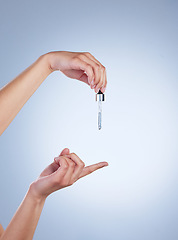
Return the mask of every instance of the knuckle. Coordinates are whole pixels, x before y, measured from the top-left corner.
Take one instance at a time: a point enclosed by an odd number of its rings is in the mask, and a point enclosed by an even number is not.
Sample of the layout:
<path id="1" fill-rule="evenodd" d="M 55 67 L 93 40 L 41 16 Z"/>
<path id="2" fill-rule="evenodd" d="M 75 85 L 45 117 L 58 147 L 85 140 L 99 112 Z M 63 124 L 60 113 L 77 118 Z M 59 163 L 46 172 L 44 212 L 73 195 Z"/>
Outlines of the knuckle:
<path id="1" fill-rule="evenodd" d="M 72 154 L 71 152 L 71 157 L 75 158 L 78 157 L 74 152 Z"/>
<path id="2" fill-rule="evenodd" d="M 72 60 L 74 61 L 78 61 L 78 56 L 74 56 Z"/>
<path id="3" fill-rule="evenodd" d="M 82 160 L 80 163 L 80 167 L 83 168 L 85 167 L 85 164 Z"/>
<path id="4" fill-rule="evenodd" d="M 70 167 L 74 167 L 75 165 L 75 164 L 72 160 L 70 163 Z"/>
<path id="5" fill-rule="evenodd" d="M 88 64 L 86 64 L 86 69 L 89 71 L 93 70 L 92 69 L 92 67 Z"/>
<path id="6" fill-rule="evenodd" d="M 65 163 L 63 166 L 63 169 L 66 170 L 67 170 L 69 166 L 67 166 L 69 165 Z"/>
<path id="7" fill-rule="evenodd" d="M 73 184 L 72 180 L 71 182 L 68 183 L 68 186 L 72 186 Z"/>
<path id="8" fill-rule="evenodd" d="M 80 57 L 76 56 L 75 57 L 74 56 L 72 60 L 73 64 L 78 64 L 79 60 L 79 58 Z"/>
<path id="9" fill-rule="evenodd" d="M 70 153 L 70 157 L 71 159 L 75 158 L 75 154 L 74 153 Z"/>
<path id="10" fill-rule="evenodd" d="M 85 52 L 85 55 L 89 57 L 91 54 L 89 52 Z"/>
<path id="11" fill-rule="evenodd" d="M 99 71 L 101 68 L 102 67 L 98 64 L 96 64 L 96 67 Z"/>
<path id="12" fill-rule="evenodd" d="M 84 55 L 83 53 L 79 53 L 78 56 L 78 58 L 82 59 Z"/>
<path id="13" fill-rule="evenodd" d="M 106 70 L 105 66 L 102 65 L 102 66 L 103 71 L 107 71 Z"/>
<path id="14" fill-rule="evenodd" d="M 94 67 L 97 69 L 99 69 L 99 64 L 95 63 L 94 62 Z"/>

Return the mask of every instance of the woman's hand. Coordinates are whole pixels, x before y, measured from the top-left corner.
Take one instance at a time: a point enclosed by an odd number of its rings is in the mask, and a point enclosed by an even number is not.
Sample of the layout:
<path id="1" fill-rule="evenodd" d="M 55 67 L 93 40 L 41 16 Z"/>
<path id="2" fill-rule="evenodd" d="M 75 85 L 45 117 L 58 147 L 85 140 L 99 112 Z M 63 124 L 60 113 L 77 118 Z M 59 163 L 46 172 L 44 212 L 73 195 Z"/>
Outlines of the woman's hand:
<path id="1" fill-rule="evenodd" d="M 0 136 L 12 121 L 23 106 L 33 94 L 44 80 L 55 70 L 59 70 L 69 77 L 74 78 L 89 84 L 92 89 L 95 89 L 96 94 L 100 90 L 104 93 L 107 83 L 106 76 L 106 72 L 104 66 L 89 53 L 80 53 L 59 51 L 57 52 L 51 52 L 43 55 L 22 73 L 9 83 L 0 90 Z"/>
<path id="2" fill-rule="evenodd" d="M 37 180 L 31 184 L 30 189 L 31 193 L 38 199 L 44 199 L 53 192 L 58 190 L 62 188 L 70 186 L 79 179 L 97 170 L 98 169 L 108 165 L 108 163 L 106 162 L 102 162 L 86 167 L 85 166 L 84 162 L 74 153 L 70 153 L 68 148 L 67 150 L 67 148 L 63 150 L 59 156 L 55 158 L 53 163 L 48 166 L 41 174 Z"/>
<path id="3" fill-rule="evenodd" d="M 81 52 L 73 52 L 60 51 L 56 52 L 51 52 L 47 54 L 49 58 L 49 66 L 52 71 L 59 70 L 65 74 L 68 77 L 80 80 L 90 85 L 91 89 L 95 89 L 96 94 L 99 90 L 99 89 L 103 92 L 105 91 L 107 83 L 106 71 L 105 68 L 94 56 L 87 52 L 79 53 Z"/>
<path id="4" fill-rule="evenodd" d="M 60 157 L 55 158 L 54 162 L 50 165 L 44 170 L 36 181 L 32 183 L 25 197 L 5 231 L 1 230 L 0 235 L 2 231 L 2 236 L 0 236 L 2 240 L 13 239 L 23 240 L 26 239 L 32 239 L 39 219 L 47 196 L 53 192 L 60 189 L 71 185 L 80 178 L 85 176 L 100 168 L 108 165 L 107 162 L 100 163 L 92 165 L 88 167 L 84 167 L 84 164 L 76 154 L 72 153 L 70 155 L 69 149 L 64 149 L 59 156 Z"/>

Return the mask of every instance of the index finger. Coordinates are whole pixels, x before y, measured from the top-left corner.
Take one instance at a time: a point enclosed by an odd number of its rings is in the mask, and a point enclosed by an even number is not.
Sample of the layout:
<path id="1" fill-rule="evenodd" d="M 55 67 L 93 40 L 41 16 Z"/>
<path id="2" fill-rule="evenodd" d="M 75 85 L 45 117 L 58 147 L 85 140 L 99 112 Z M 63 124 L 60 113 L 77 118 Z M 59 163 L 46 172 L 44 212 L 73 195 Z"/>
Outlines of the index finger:
<path id="1" fill-rule="evenodd" d="M 108 166 L 108 163 L 106 162 L 101 162 L 96 164 L 95 164 L 85 167 L 80 175 L 78 179 L 79 179 L 85 176 L 90 174 L 95 171 L 106 166 Z"/>
<path id="2" fill-rule="evenodd" d="M 94 72 L 92 66 L 84 61 L 83 61 L 79 58 L 75 58 L 71 63 L 71 65 L 72 69 L 77 70 L 82 70 L 87 74 L 89 82 L 91 83 L 94 77 Z"/>

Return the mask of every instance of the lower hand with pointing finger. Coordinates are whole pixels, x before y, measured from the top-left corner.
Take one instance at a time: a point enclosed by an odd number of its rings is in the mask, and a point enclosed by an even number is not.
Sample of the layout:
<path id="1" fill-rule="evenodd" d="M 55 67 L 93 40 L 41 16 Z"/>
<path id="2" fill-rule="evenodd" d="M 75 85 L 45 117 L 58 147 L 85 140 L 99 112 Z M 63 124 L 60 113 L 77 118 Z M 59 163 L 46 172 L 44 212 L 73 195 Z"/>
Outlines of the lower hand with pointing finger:
<path id="1" fill-rule="evenodd" d="M 37 225 L 45 202 L 46 198 L 52 193 L 60 189 L 70 186 L 74 183 L 79 179 L 97 170 L 98 169 L 108 165 L 108 162 L 102 162 L 85 167 L 84 162 L 74 153 L 70 153 L 69 149 L 65 148 L 58 157 L 54 159 L 53 163 L 50 164 L 30 186 L 28 191 L 23 200 L 5 231 L 1 230 L 2 234 L 1 235 L 1 240 L 23 240 L 25 239 L 32 240 Z"/>
<path id="2" fill-rule="evenodd" d="M 70 186 L 78 180 L 83 177 L 103 167 L 108 166 L 108 162 L 101 162 L 85 167 L 85 165 L 83 161 L 74 153 L 70 153 L 69 149 L 65 148 L 58 157 L 55 158 L 53 163 L 52 163 L 42 172 L 37 180 L 31 184 L 30 189 L 31 192 L 34 197 L 40 200 L 42 199 L 46 199 L 50 194 L 60 189 Z"/>

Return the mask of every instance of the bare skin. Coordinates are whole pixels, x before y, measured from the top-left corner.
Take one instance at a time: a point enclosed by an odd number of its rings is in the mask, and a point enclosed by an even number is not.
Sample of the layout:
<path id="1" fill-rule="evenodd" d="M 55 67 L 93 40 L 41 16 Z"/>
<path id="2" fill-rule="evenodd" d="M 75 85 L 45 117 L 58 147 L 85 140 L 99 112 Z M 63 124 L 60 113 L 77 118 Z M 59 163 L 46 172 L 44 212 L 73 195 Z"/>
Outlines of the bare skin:
<path id="1" fill-rule="evenodd" d="M 0 90 L 0 135 L 4 132 L 23 106 L 46 78 L 50 74 L 54 71 L 59 70 L 67 76 L 81 81 L 88 84 L 96 93 L 100 90 L 104 93 L 107 83 L 105 67 L 89 53 L 59 52 L 51 52 L 42 56 L 26 70 Z M 27 193 L 11 221 L 6 230 L 4 232 L 2 225 L 0 225 L 0 240 L 30 240 L 32 239 L 46 199 L 51 193 L 66 187 L 70 186 L 79 179 L 103 167 L 108 166 L 108 162 L 102 162 L 86 167 L 83 161 L 74 153 L 70 153 L 69 149 L 65 148 L 61 153 L 40 175 L 38 179 L 31 184 Z"/>
<path id="2" fill-rule="evenodd" d="M 0 225 L 0 239 L 2 235 L 4 231 L 4 230 L 1 224 Z"/>
<path id="3" fill-rule="evenodd" d="M 104 92 L 107 84 L 105 67 L 96 59 L 89 53 L 84 53 L 66 52 L 51 52 L 43 55 L 35 62 L 17 77 L 1 89 L 0 90 L 0 136 L 9 125 L 24 105 L 37 89 L 46 78 L 53 72 L 58 70 L 62 72 L 67 76 L 81 81 L 86 83 L 90 85 L 91 89 L 94 89 L 97 93 L 100 88 L 102 92 Z"/>
<path id="4" fill-rule="evenodd" d="M 7 228 L 3 233 L 3 229 L 1 229 L 1 240 L 30 240 L 32 239 L 39 219 L 46 199 L 50 194 L 56 191 L 66 187 L 70 186 L 78 180 L 83 177 L 103 167 L 108 166 L 108 162 L 102 162 L 92 165 L 86 167 L 83 161 L 74 153 L 70 153 L 69 149 L 65 148 L 58 157 L 55 158 L 53 163 L 50 164 L 40 175 L 38 179 L 31 184 L 27 193 L 23 201 L 14 216 Z"/>

